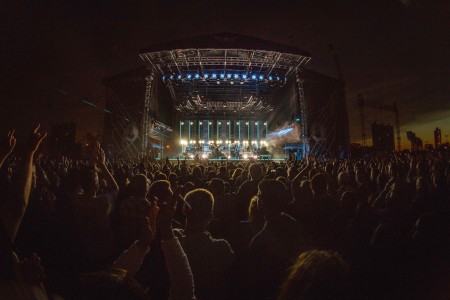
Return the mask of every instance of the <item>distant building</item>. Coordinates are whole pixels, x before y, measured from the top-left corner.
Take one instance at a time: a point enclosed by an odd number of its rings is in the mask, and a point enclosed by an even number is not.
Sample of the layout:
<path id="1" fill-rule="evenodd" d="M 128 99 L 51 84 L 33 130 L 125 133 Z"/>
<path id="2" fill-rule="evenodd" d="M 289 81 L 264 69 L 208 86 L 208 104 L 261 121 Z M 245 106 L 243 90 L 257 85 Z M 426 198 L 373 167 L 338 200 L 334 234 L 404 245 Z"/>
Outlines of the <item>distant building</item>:
<path id="1" fill-rule="evenodd" d="M 442 144 L 442 138 L 441 129 L 437 127 L 436 128 L 434 131 L 434 135 L 435 147 L 436 149 L 440 148 L 440 147 Z"/>
<path id="2" fill-rule="evenodd" d="M 411 131 L 408 131 L 407 133 L 407 137 L 408 139 L 411 143 L 411 150 L 414 151 L 418 151 L 423 149 L 423 141 L 418 137 L 417 137 L 415 133 Z"/>
<path id="3" fill-rule="evenodd" d="M 378 125 L 376 122 L 371 125 L 372 129 L 372 134 L 373 150 L 378 151 L 394 151 L 394 137 L 393 126 L 386 124 L 386 125 L 382 123 Z"/>

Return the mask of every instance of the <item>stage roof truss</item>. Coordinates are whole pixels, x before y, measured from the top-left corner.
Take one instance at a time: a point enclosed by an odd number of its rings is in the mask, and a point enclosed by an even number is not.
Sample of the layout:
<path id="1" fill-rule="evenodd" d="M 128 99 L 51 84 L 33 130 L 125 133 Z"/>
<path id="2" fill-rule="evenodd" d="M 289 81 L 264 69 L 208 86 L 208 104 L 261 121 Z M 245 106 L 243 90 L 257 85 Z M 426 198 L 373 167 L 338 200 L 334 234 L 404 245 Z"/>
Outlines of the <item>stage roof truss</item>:
<path id="1" fill-rule="evenodd" d="M 141 58 L 151 66 L 165 81 L 175 102 L 177 109 L 181 112 L 197 111 L 203 109 L 210 109 L 215 112 L 239 111 L 246 112 L 267 112 L 274 108 L 269 106 L 267 100 L 272 97 L 275 91 L 286 83 L 289 77 L 310 60 L 309 56 L 298 54 L 283 53 L 278 51 L 218 48 L 188 48 L 184 49 L 165 50 L 150 52 L 144 52 L 140 54 Z M 243 106 L 233 105 L 228 107 L 228 103 L 243 103 L 249 100 L 258 101 L 259 105 L 250 105 L 251 109 Z M 211 102 L 210 105 L 199 106 L 194 102 L 199 100 L 206 103 Z"/>

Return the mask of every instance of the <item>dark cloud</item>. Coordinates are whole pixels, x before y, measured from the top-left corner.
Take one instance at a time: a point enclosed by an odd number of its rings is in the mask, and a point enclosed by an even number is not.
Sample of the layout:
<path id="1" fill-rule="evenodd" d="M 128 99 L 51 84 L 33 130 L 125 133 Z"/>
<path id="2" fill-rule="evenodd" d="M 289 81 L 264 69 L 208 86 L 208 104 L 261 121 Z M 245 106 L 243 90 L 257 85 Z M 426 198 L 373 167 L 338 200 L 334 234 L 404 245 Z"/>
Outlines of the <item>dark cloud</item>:
<path id="1" fill-rule="evenodd" d="M 60 108 L 61 120 L 65 117 L 81 122 L 88 119 L 85 115 L 98 118 L 98 113 L 76 101 L 80 98 L 87 98 L 101 106 L 104 101 L 105 91 L 101 82 L 102 78 L 142 64 L 138 57 L 139 50 L 153 44 L 217 32 L 233 32 L 257 37 L 295 46 L 313 53 L 309 68 L 336 77 L 336 70 L 328 45 L 332 43 L 339 56 L 346 83 L 352 140 L 357 141 L 359 137 L 359 117 L 355 101 L 358 92 L 368 99 L 385 103 L 397 102 L 401 112 L 402 128 L 413 130 L 417 120 L 431 120 L 442 117 L 449 111 L 450 73 L 450 5 L 448 1 L 421 1 L 417 0 L 347 1 L 213 1 L 209 0 L 187 1 L 56 1 L 34 2 L 35 1 L 3 3 L 0 9 L 0 22 L 2 77 L 8 97 L 14 98 L 7 108 L 17 112 L 28 108 L 33 111 L 50 97 L 53 103 L 53 112 Z M 370 112 L 369 119 L 388 118 L 378 112 Z M 439 123 L 444 132 L 450 132 L 449 124 Z M 87 128 L 91 125 L 100 128 L 101 120 L 83 126 Z M 11 82 L 24 81 L 13 89 Z M 71 95 L 67 96 L 55 90 L 64 90 Z M 15 93 L 17 89 L 29 90 Z"/>

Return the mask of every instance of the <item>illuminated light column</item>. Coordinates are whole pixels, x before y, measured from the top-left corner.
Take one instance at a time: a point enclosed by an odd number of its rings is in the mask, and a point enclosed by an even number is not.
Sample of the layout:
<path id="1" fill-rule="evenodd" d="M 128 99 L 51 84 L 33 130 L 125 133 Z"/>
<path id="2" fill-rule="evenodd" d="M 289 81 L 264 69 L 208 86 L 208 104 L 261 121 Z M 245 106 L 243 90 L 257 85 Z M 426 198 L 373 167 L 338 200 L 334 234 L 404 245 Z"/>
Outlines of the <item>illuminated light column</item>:
<path id="1" fill-rule="evenodd" d="M 257 134 L 257 142 L 259 147 L 260 142 L 260 138 L 259 127 L 259 123 L 261 122 L 257 121 L 255 123 Z"/>
<path id="2" fill-rule="evenodd" d="M 190 143 L 191 137 L 191 125 L 193 125 L 193 122 L 191 121 L 189 121 L 188 132 L 188 138 Z"/>
<path id="3" fill-rule="evenodd" d="M 264 122 L 265 128 L 266 126 L 266 131 L 265 138 L 267 141 L 268 133 L 268 122 L 266 122 L 268 121 Z"/>
<path id="4" fill-rule="evenodd" d="M 247 140 L 250 140 L 250 121 L 248 121 L 246 122 L 247 128 L 248 130 L 247 131 L 248 136 L 247 134 Z"/>
<path id="5" fill-rule="evenodd" d="M 229 119 L 227 123 L 228 127 L 228 136 L 231 141 L 231 122 Z"/>
<path id="6" fill-rule="evenodd" d="M 221 125 L 221 122 L 220 121 L 216 121 L 216 141 L 220 139 L 219 129 L 219 125 Z"/>
<path id="7" fill-rule="evenodd" d="M 240 133 L 241 135 L 240 126 L 240 122 L 241 122 L 239 119 L 238 124 L 238 134 L 239 144 L 241 139 Z"/>
<path id="8" fill-rule="evenodd" d="M 199 140 L 202 138 L 201 133 L 201 125 L 204 123 L 202 121 L 198 121 L 198 136 Z"/>
<path id="9" fill-rule="evenodd" d="M 182 139 L 182 127 L 184 124 L 184 122 L 180 121 L 180 126 L 179 124 L 180 130 L 180 142 Z"/>
<path id="10" fill-rule="evenodd" d="M 209 144 L 210 136 L 210 125 L 212 125 L 212 122 L 208 121 L 207 120 L 208 124 L 208 128 L 207 126 L 208 132 L 208 142 Z"/>

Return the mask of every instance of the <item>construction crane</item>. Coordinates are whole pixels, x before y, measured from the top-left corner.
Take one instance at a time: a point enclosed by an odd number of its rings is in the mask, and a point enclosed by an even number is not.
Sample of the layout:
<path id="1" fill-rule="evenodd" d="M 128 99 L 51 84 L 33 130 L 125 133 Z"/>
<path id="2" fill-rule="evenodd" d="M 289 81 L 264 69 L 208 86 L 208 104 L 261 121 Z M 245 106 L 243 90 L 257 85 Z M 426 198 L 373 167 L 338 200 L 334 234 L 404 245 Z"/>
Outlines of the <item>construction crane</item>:
<path id="1" fill-rule="evenodd" d="M 397 151 L 401 151 L 401 139 L 400 132 L 399 117 L 399 113 L 398 108 L 396 102 L 391 105 L 382 104 L 381 102 L 370 101 L 363 99 L 362 95 L 358 94 L 357 101 L 358 106 L 360 111 L 361 127 L 361 134 L 362 142 L 363 146 L 366 146 L 366 135 L 365 118 L 364 107 L 370 107 L 376 109 L 388 111 L 393 112 L 395 116 L 396 129 L 397 141 Z"/>

